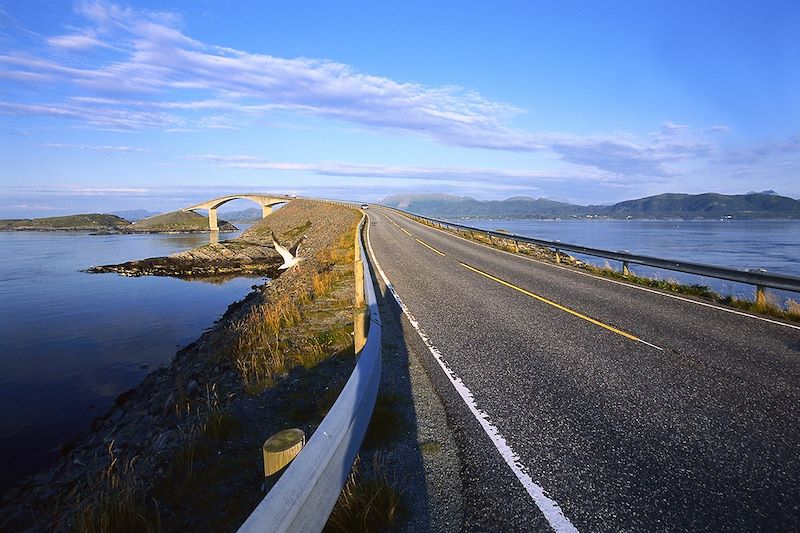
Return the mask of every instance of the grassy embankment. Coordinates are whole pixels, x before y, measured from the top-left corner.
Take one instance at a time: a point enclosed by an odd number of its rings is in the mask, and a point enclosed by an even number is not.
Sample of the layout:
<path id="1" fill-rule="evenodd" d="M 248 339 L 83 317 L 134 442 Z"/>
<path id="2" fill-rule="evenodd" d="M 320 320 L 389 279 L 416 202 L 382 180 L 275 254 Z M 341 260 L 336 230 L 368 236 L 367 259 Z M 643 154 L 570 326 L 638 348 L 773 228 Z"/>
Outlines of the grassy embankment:
<path id="1" fill-rule="evenodd" d="M 236 368 L 241 394 L 231 401 L 235 394 L 221 394 L 212 382 L 199 404 L 181 393 L 176 401 L 176 414 L 181 420 L 182 441 L 166 474 L 161 479 L 149 480 L 136 476 L 135 460 L 121 465 L 109 447 L 109 466 L 94 492 L 100 496 L 78 514 L 77 531 L 155 531 L 180 529 L 188 525 L 181 516 L 194 515 L 196 526 L 227 530 L 240 524 L 264 494 L 258 491 L 260 464 L 259 445 L 274 430 L 292 425 L 315 428 L 334 402 L 354 365 L 352 332 L 354 308 L 353 237 L 359 218 L 355 216 L 349 228 L 340 234 L 333 245 L 318 251 L 290 273 L 297 281 L 284 284 L 265 301 L 252 307 L 244 316 L 225 326 L 226 347 L 219 352 L 220 361 Z M 366 477 L 354 470 L 332 516 L 329 527 L 336 531 L 338 523 L 350 530 L 363 530 L 377 524 L 391 525 L 401 507 L 400 498 L 381 474 L 381 465 L 376 463 Z M 282 241 L 289 242 L 309 231 L 310 221 L 280 234 Z M 299 377 L 299 386 L 283 391 L 289 375 Z M 377 408 L 374 426 L 379 428 L 385 421 Z M 255 411 L 261 418 L 254 420 L 249 415 Z M 219 501 L 225 501 L 225 509 L 220 509 Z"/>
<path id="2" fill-rule="evenodd" d="M 673 293 L 691 296 L 758 314 L 766 315 L 790 321 L 800 322 L 800 303 L 790 298 L 782 306 L 774 294 L 769 292 L 754 292 L 753 299 L 742 298 L 732 295 L 724 296 L 703 285 L 683 284 L 673 279 L 661 279 L 639 276 L 632 273 L 626 274 L 611 267 L 608 261 L 602 268 L 578 260 L 562 252 L 560 252 L 560 262 L 565 265 L 581 269 L 600 276 Z M 485 234 L 477 232 L 458 232 L 446 228 L 445 231 L 512 253 L 534 256 L 538 259 L 555 262 L 555 253 L 547 248 L 529 244 L 517 246 L 512 239 L 489 238 Z M 432 227 L 436 226 L 420 218 L 419 222 Z M 498 233 L 506 233 L 502 229 Z"/>

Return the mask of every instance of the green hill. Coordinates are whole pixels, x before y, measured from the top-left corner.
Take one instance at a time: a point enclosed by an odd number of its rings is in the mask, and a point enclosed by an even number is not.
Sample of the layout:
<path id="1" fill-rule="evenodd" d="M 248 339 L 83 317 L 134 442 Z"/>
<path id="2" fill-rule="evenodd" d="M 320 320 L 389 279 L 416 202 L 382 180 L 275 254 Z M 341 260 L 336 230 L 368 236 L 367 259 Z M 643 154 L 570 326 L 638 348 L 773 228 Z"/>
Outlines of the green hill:
<path id="1" fill-rule="evenodd" d="M 739 195 L 728 195 L 709 193 L 695 195 L 683 194 L 664 194 L 622 202 L 609 206 L 594 205 L 584 206 L 525 196 L 509 198 L 505 200 L 480 201 L 473 198 L 439 194 L 412 194 L 388 196 L 381 202 L 386 205 L 433 217 L 566 218 L 575 218 L 590 215 L 611 218 L 651 218 L 708 219 L 728 217 L 740 219 L 753 219 L 800 218 L 800 201 L 778 195 L 772 191 Z"/>
<path id="2" fill-rule="evenodd" d="M 209 225 L 208 218 L 194 212 L 173 211 L 139 220 L 126 229 L 126 231 L 133 232 L 200 232 L 209 231 Z M 223 220 L 218 220 L 218 224 L 220 231 L 235 231 L 238 229 L 232 224 Z"/>
<path id="3" fill-rule="evenodd" d="M 463 197 L 441 194 L 407 194 L 390 196 L 383 199 L 382 204 L 407 210 L 424 215 L 448 217 L 484 217 L 545 218 L 581 215 L 588 212 L 586 207 L 540 198 L 536 199 L 524 196 L 513 197 L 505 200 L 480 201 L 470 197 Z"/>
<path id="4" fill-rule="evenodd" d="M 127 228 L 132 223 L 122 218 L 114 215 L 104 214 L 79 214 L 66 216 L 26 219 L 0 220 L 0 230 L 7 231 L 96 231 L 100 230 L 109 231 Z"/>
<path id="5" fill-rule="evenodd" d="M 800 218 L 800 202 L 790 198 L 768 193 L 753 193 L 741 195 L 726 195 L 714 193 L 707 193 L 698 195 L 678 194 L 664 194 L 622 202 L 606 208 L 604 212 L 607 216 L 620 217 L 632 216 L 637 217 L 668 218 L 717 218 L 729 216 L 736 218 Z"/>

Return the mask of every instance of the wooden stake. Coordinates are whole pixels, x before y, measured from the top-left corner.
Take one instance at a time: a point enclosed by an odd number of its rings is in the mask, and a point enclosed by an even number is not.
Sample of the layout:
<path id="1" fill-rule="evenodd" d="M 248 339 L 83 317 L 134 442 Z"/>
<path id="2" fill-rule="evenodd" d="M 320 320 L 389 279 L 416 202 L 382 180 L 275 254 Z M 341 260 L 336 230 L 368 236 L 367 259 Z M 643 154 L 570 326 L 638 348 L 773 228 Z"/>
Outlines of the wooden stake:
<path id="1" fill-rule="evenodd" d="M 264 466 L 265 478 L 279 471 L 296 457 L 303 447 L 305 443 L 305 437 L 304 432 L 300 429 L 293 428 L 280 431 L 266 440 L 262 448 L 264 461 Z"/>

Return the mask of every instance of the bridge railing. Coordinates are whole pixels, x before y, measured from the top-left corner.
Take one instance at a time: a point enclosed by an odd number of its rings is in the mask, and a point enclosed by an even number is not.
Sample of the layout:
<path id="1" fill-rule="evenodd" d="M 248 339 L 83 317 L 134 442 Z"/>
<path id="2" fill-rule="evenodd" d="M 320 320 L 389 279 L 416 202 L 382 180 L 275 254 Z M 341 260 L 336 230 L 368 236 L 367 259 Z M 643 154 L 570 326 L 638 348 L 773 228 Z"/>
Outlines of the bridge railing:
<path id="1" fill-rule="evenodd" d="M 407 217 L 432 224 L 441 228 L 461 232 L 484 235 L 513 242 L 516 244 L 523 243 L 536 245 L 548 248 L 557 252 L 570 252 L 622 262 L 623 272 L 627 272 L 630 264 L 635 264 L 747 284 L 755 286 L 758 292 L 763 292 L 766 287 L 800 293 L 800 277 L 759 271 L 750 271 L 686 261 L 667 259 L 609 250 L 540 239 L 502 232 L 481 229 L 424 216 L 387 206 L 382 206 L 397 212 Z"/>
<path id="2" fill-rule="evenodd" d="M 356 235 L 355 269 L 363 268 L 363 275 L 355 274 L 360 286 L 356 290 L 356 350 L 360 349 L 354 370 L 337 399 L 306 445 L 240 528 L 238 532 L 315 532 L 323 529 L 347 479 L 371 418 L 377 395 L 381 371 L 381 323 L 369 265 L 364 249 L 362 233 L 366 216 L 362 216 Z M 365 339 L 363 327 L 368 327 Z M 363 337 L 359 342 L 359 328 Z"/>

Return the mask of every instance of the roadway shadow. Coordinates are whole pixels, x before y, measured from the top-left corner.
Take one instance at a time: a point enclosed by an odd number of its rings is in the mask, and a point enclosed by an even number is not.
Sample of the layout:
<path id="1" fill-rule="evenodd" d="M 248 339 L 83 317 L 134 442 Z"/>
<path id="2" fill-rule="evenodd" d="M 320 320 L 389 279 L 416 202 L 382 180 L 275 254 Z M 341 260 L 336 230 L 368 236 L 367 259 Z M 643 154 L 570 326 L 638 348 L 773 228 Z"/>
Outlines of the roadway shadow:
<path id="1" fill-rule="evenodd" d="M 371 264 L 373 275 L 372 279 L 380 314 L 382 330 L 382 361 L 381 376 L 375 408 L 361 447 L 359 470 L 368 478 L 384 480 L 402 495 L 401 519 L 397 524 L 400 529 L 408 531 L 428 531 L 432 529 L 428 490 L 422 451 L 418 437 L 418 417 L 413 398 L 412 379 L 409 370 L 409 353 L 405 342 L 399 307 L 389 292 L 376 281 L 374 264 Z"/>

